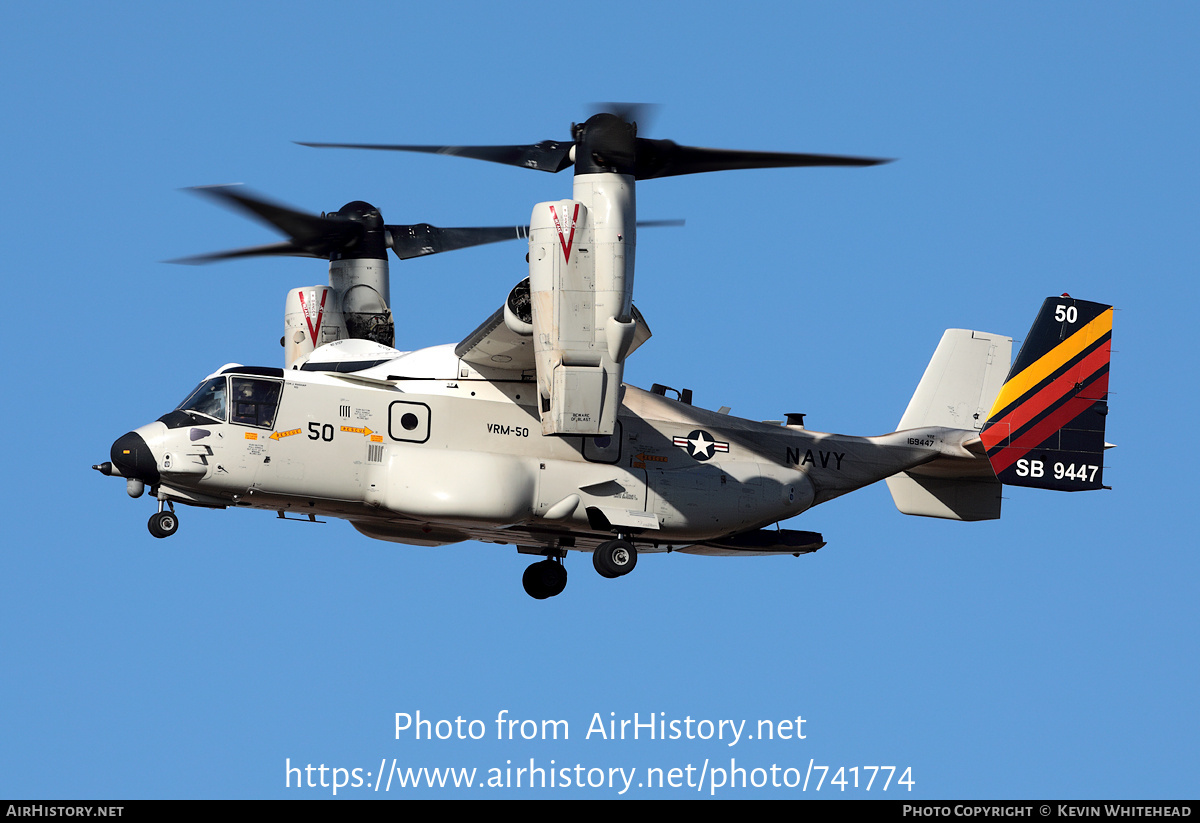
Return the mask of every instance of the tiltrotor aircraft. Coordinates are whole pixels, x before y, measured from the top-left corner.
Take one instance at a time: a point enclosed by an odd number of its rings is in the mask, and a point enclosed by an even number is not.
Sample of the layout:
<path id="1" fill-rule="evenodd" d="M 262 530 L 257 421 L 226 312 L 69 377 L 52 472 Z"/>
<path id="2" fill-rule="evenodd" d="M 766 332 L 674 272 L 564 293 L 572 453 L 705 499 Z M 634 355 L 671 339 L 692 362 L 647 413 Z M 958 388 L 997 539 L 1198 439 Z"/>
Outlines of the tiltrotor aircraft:
<path id="1" fill-rule="evenodd" d="M 204 379 L 175 410 L 118 438 L 100 472 L 124 478 L 134 498 L 148 487 L 159 505 L 148 526 L 156 538 L 172 535 L 179 525 L 173 505 L 264 508 L 284 517 L 342 517 L 368 537 L 426 547 L 471 540 L 510 545 L 537 558 L 522 577 L 527 594 L 542 600 L 564 591 L 568 550 L 591 552 L 597 573 L 613 579 L 633 571 L 639 554 L 672 551 L 724 556 L 810 553 L 825 545 L 820 534 L 776 526 L 818 504 L 884 479 L 902 513 L 962 520 L 999 518 L 1002 483 L 1071 491 L 1102 489 L 1112 307 L 1063 296 L 1046 299 L 1011 369 L 1011 337 L 975 331 L 947 330 L 895 432 L 861 438 L 807 430 L 799 414 L 782 424 L 746 420 L 692 406 L 691 395 L 658 385 L 647 391 L 622 383 L 624 362 L 651 334 L 632 302 L 636 224 L 635 181 L 723 169 L 876 164 L 874 159 L 702 149 L 641 137 L 627 112 L 597 114 L 573 128 L 572 140 L 520 146 L 355 146 L 459 155 L 553 172 L 574 166 L 573 198 L 534 205 L 529 227 L 471 230 L 385 225 L 375 208 L 357 201 L 330 215 L 309 216 L 227 189 L 207 190 L 287 232 L 287 243 L 215 255 L 291 254 L 329 258 L 330 285 L 292 289 L 285 309 L 284 368 L 226 365 Z M 458 343 L 402 353 L 393 347 L 386 249 L 407 257 L 509 237 L 528 237 L 528 272 L 496 312 Z"/>

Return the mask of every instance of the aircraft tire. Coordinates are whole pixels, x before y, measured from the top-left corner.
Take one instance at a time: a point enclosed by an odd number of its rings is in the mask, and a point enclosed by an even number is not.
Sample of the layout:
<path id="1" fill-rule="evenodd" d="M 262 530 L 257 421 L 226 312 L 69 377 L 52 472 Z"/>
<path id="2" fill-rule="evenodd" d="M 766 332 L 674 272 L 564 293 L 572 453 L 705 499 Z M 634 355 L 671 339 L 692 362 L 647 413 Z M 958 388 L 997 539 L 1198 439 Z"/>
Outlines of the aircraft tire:
<path id="1" fill-rule="evenodd" d="M 593 553 L 593 565 L 598 574 L 607 579 L 612 579 L 616 577 L 603 563 L 603 558 L 602 545 L 596 548 Z"/>
<path id="2" fill-rule="evenodd" d="M 529 565 L 523 575 L 522 581 L 525 592 L 535 599 L 543 600 L 560 594 L 565 588 L 567 580 L 567 573 L 565 567 L 561 564 L 549 559 Z"/>
<path id="3" fill-rule="evenodd" d="M 168 511 L 154 513 L 149 520 L 148 525 L 149 530 L 152 535 L 157 538 L 165 538 L 174 534 L 178 529 L 179 522 L 177 517 L 174 512 Z"/>
<path id="4" fill-rule="evenodd" d="M 617 539 L 604 542 L 595 549 L 593 555 L 593 564 L 599 574 L 604 577 L 612 579 L 623 576 L 633 570 L 637 561 L 637 551 L 633 544 L 625 540 Z"/>
<path id="5" fill-rule="evenodd" d="M 545 577 L 549 577 L 549 582 L 550 596 L 556 596 L 562 593 L 567 583 L 567 573 L 564 564 L 550 560 L 544 561 L 546 568 L 544 574 Z"/>

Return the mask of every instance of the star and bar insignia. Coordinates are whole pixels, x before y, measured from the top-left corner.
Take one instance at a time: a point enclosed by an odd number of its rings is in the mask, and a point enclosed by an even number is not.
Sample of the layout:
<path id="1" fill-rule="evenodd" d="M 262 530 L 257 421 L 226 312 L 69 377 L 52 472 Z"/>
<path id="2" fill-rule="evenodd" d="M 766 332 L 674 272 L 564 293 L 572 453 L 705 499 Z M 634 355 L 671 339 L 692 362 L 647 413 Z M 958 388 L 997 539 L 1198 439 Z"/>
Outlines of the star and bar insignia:
<path id="1" fill-rule="evenodd" d="M 703 430 L 695 430 L 685 437 L 677 436 L 673 437 L 673 445 L 685 449 L 690 456 L 699 461 L 707 461 L 717 453 L 728 453 L 730 449 L 728 441 L 719 441 Z"/>

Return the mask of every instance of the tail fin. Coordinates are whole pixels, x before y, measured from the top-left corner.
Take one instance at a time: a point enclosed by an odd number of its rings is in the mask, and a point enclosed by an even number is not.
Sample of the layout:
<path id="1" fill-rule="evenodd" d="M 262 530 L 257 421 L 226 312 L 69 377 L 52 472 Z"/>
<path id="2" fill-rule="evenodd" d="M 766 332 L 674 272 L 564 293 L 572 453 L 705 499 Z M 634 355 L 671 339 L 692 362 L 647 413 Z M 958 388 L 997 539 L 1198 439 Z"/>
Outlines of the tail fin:
<path id="1" fill-rule="evenodd" d="M 1046 299 L 990 412 L 980 436 L 995 475 L 1004 484 L 1070 491 L 1090 490 L 1103 488 L 1103 459 L 1112 323 L 1112 306 L 1078 300 L 1065 296 Z"/>
<path id="2" fill-rule="evenodd" d="M 1011 337 L 961 329 L 950 329 L 945 332 L 896 430 L 902 430 L 924 426 L 940 426 L 979 431 L 986 419 L 987 411 L 1003 385 L 1003 376 L 1011 361 Z"/>
<path id="3" fill-rule="evenodd" d="M 984 424 L 990 405 L 1001 388 L 1004 375 L 1011 361 L 1011 339 L 1005 336 L 970 330 L 952 329 L 945 332 L 898 426 L 898 431 L 931 425 L 978 432 Z M 1000 518 L 1001 485 L 986 465 L 973 465 L 976 461 L 936 462 L 885 479 L 896 506 L 903 514 L 969 521 Z"/>

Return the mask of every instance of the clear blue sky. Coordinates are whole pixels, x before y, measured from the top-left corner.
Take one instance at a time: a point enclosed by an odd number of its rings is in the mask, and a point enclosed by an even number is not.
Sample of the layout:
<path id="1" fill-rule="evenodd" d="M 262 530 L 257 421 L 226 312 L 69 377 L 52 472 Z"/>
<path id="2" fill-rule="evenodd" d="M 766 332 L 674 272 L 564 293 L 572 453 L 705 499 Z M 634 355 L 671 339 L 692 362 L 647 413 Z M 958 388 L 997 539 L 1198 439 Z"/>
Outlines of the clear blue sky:
<path id="1" fill-rule="evenodd" d="M 329 797 L 331 789 L 286 789 L 286 763 L 377 771 L 382 760 L 417 767 L 564 767 L 639 769 L 628 797 L 694 797 L 695 788 L 637 788 L 648 768 L 859 766 L 911 767 L 915 790 L 846 791 L 858 797 L 1196 797 L 1198 767 L 1196 466 L 1189 450 L 1194 409 L 1200 83 L 1195 54 L 1200 10 L 1192 3 L 783 3 L 603 4 L 580 18 L 566 5 L 293 4 L 6 4 L 0 13 L 2 229 L 7 248 L 5 538 L 0 563 L 0 797 Z M 956 326 L 1023 336 L 1042 298 L 1063 292 L 1116 305 L 1106 479 L 1113 491 L 1070 495 L 1011 488 L 1002 521 L 966 525 L 899 515 L 882 485 L 817 508 L 787 525 L 823 532 L 829 546 L 812 556 L 737 560 L 648 555 L 629 578 L 605 581 L 575 554 L 565 595 L 535 603 L 519 587 L 526 561 L 509 548 L 468 544 L 431 550 L 370 541 L 339 521 L 317 526 L 276 522 L 269 513 L 185 510 L 177 536 L 155 541 L 144 526 L 153 506 L 92 471 L 117 436 L 170 410 L 205 375 L 227 361 L 277 366 L 285 291 L 325 280 L 322 262 L 286 259 L 189 268 L 161 260 L 276 239 L 269 231 L 177 189 L 238 181 L 312 212 L 368 199 L 391 221 L 471 226 L 526 221 L 533 202 L 569 196 L 571 179 L 449 158 L 306 150 L 290 141 L 519 143 L 562 138 L 598 99 L 663 103 L 646 134 L 694 145 L 895 156 L 886 168 L 730 172 L 648 182 L 638 190 L 642 218 L 686 218 L 687 227 L 640 234 L 636 299 L 656 336 L 629 361 L 627 380 L 694 388 L 697 403 L 759 420 L 804 411 L 814 429 L 873 435 L 894 427 L 943 329 Z M 523 248 L 511 243 L 392 266 L 400 348 L 459 341 L 524 277 Z M 585 740 L 592 716 L 630 718 L 673 720 L 804 720 L 805 740 Z M 423 718 L 486 721 L 485 740 L 396 740 L 394 715 L 420 711 Z M 516 719 L 567 720 L 569 741 L 496 741 L 498 712 Z M 718 789 L 718 796 L 831 797 L 828 783 L 819 794 L 784 788 Z M 443 789 L 434 796 L 518 797 L 527 790 Z M 607 788 L 536 790 L 547 797 L 615 797 Z"/>

